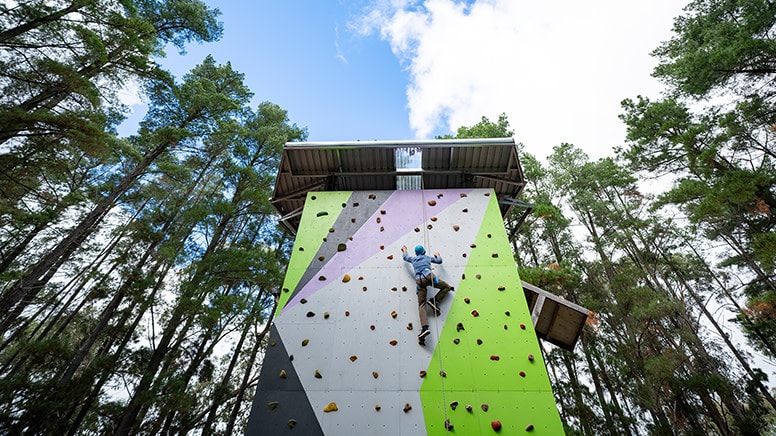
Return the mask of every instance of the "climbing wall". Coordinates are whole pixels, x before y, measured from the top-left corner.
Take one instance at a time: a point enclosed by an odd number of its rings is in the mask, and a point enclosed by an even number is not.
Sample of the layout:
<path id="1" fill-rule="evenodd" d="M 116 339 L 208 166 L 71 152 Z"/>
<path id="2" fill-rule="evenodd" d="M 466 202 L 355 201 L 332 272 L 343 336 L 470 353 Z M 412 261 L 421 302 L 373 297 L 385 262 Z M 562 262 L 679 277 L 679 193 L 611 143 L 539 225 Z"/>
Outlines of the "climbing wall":
<path id="1" fill-rule="evenodd" d="M 398 435 L 444 434 L 450 431 L 466 435 L 491 434 L 564 434 L 497 203 L 492 191 L 451 189 L 434 191 L 309 192 L 287 272 L 247 429 L 247 435 L 318 434 L 336 435 L 353 434 Z M 429 254 L 439 251 L 444 264 L 434 266 L 436 274 L 456 288 L 442 303 L 440 316 L 429 315 L 431 333 L 424 346 L 418 345 L 419 319 L 411 265 L 403 261 L 400 249 L 405 244 L 411 251 L 416 244 L 423 244 Z"/>

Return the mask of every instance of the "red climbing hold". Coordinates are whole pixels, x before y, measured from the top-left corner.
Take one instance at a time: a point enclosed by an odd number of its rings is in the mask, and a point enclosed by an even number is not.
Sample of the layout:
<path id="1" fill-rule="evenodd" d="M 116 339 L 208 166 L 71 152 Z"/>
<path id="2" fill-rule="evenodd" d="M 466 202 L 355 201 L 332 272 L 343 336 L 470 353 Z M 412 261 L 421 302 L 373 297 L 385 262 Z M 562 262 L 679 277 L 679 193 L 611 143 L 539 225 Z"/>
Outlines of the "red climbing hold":
<path id="1" fill-rule="evenodd" d="M 470 302 L 470 300 L 467 296 L 465 299 L 464 297 L 464 302 L 467 304 L 471 303 Z"/>
<path id="2" fill-rule="evenodd" d="M 398 341 L 394 339 L 394 340 L 389 341 L 390 345 L 395 346 L 398 344 Z"/>
<path id="3" fill-rule="evenodd" d="M 534 360 L 534 355 L 532 354 L 528 354 L 528 356 L 527 356 L 529 361 L 533 362 Z"/>
<path id="4" fill-rule="evenodd" d="M 460 227 L 461 226 L 455 225 L 453 225 L 454 232 L 455 230 L 456 232 L 459 231 Z"/>
<path id="5" fill-rule="evenodd" d="M 524 371 L 520 371 L 519 374 L 520 376 L 524 378 L 525 376 L 526 378 L 526 373 Z"/>
<path id="6" fill-rule="evenodd" d="M 526 329 L 526 328 L 525 324 L 520 324 L 520 328 L 524 330 Z"/>
<path id="7" fill-rule="evenodd" d="M 450 403 L 450 406 L 452 410 L 455 410 L 457 407 L 459 403 L 456 401 L 454 401 Z"/>
<path id="8" fill-rule="evenodd" d="M 474 310 L 471 312 L 474 317 L 478 317 L 479 315 L 478 311 L 476 310 Z"/>
<path id="9" fill-rule="evenodd" d="M 500 360 L 500 357 L 497 355 L 491 355 L 490 358 L 490 360 L 496 361 Z"/>
<path id="10" fill-rule="evenodd" d="M 498 420 L 491 422 L 491 427 L 492 427 L 494 431 L 498 432 L 501 430 L 502 426 L 501 422 Z"/>

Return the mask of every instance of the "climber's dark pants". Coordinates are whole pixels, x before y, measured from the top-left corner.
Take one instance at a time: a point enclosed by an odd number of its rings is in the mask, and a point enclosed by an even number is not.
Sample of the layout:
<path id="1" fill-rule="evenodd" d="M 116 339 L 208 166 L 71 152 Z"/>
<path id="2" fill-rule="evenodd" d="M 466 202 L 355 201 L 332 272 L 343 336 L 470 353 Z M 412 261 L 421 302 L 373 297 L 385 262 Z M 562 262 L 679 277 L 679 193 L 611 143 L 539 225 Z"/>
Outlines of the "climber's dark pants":
<path id="1" fill-rule="evenodd" d="M 438 278 L 432 273 L 430 275 L 416 279 L 420 322 L 422 327 L 428 325 L 427 306 L 427 287 L 432 286 L 439 289 L 439 290 L 434 297 L 434 300 L 441 301 L 451 288 L 449 284 Z"/>

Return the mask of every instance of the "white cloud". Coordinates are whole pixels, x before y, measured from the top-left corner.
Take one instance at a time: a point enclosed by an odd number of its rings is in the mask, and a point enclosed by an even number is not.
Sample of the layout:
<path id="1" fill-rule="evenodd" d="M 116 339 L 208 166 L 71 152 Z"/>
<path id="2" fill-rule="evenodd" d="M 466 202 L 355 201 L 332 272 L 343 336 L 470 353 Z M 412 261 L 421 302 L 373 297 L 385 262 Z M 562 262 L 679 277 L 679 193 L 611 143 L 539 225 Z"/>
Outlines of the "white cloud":
<path id="1" fill-rule="evenodd" d="M 656 96 L 662 87 L 649 76 L 656 61 L 648 53 L 669 37 L 673 17 L 680 13 L 682 4 L 671 0 L 657 0 L 650 2 L 595 1 L 591 3 L 562 0 L 533 1 L 515 0 L 481 0 L 467 3 L 449 0 L 401 1 L 375 2 L 357 23 L 361 33 L 377 32 L 389 43 L 395 55 L 410 74 L 407 95 L 410 126 L 417 137 L 425 138 L 439 132 L 454 132 L 459 126 L 475 124 L 483 115 L 495 120 L 501 112 L 507 113 L 517 139 L 525 144 L 528 151 L 543 158 L 560 142 L 571 142 L 586 150 L 592 158 L 610 155 L 611 147 L 623 143 L 625 129 L 618 117 L 621 100 L 638 94 Z"/>

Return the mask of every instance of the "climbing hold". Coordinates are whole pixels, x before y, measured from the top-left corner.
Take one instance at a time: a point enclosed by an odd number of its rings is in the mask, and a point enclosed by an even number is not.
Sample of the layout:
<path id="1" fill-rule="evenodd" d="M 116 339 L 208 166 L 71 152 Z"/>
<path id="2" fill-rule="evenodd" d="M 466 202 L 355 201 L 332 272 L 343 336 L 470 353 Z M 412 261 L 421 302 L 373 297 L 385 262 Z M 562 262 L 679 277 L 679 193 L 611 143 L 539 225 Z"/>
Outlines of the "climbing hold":
<path id="1" fill-rule="evenodd" d="M 460 343 L 460 339 L 458 338 L 454 338 L 453 340 L 454 344 L 458 344 Z"/>
<path id="2" fill-rule="evenodd" d="M 459 333 L 462 330 L 464 330 L 464 327 L 462 322 L 458 322 L 456 328 Z"/>
<path id="3" fill-rule="evenodd" d="M 478 317 L 479 315 L 478 311 L 476 310 L 474 310 L 471 312 L 474 317 Z"/>
<path id="4" fill-rule="evenodd" d="M 436 205 L 436 201 L 434 200 L 429 200 L 428 203 L 429 206 L 434 206 Z"/>
<path id="5" fill-rule="evenodd" d="M 470 248 L 476 248 L 476 244 L 475 243 L 471 243 L 473 244 L 470 244 Z"/>
<path id="6" fill-rule="evenodd" d="M 345 203 L 341 203 L 341 207 L 343 208 L 347 207 L 347 204 Z"/>
<path id="7" fill-rule="evenodd" d="M 354 223 L 356 222 L 356 218 L 355 217 L 351 217 L 351 222 Z"/>
<path id="8" fill-rule="evenodd" d="M 294 356 L 292 354 L 290 355 L 289 356 L 289 361 L 293 362 L 292 361 L 294 360 Z"/>
<path id="9" fill-rule="evenodd" d="M 508 329 L 508 325 L 506 324 L 504 324 L 504 330 L 507 330 Z"/>
<path id="10" fill-rule="evenodd" d="M 505 286 L 499 286 L 498 289 L 500 291 L 504 291 L 506 289 Z"/>
<path id="11" fill-rule="evenodd" d="M 468 412 L 472 412 L 473 411 L 473 407 L 471 405 L 467 404 L 465 407 L 465 408 Z"/>
<path id="12" fill-rule="evenodd" d="M 494 431 L 498 432 L 501 430 L 502 426 L 501 422 L 498 420 L 491 422 L 491 427 L 492 427 Z"/>
<path id="13" fill-rule="evenodd" d="M 309 342 L 309 339 L 303 339 L 302 342 L 302 346 L 307 346 Z"/>
<path id="14" fill-rule="evenodd" d="M 316 216 L 319 217 L 328 215 L 328 212 L 324 211 L 321 211 L 317 213 Z"/>
<path id="15" fill-rule="evenodd" d="M 379 230 L 381 232 L 385 231 L 384 230 L 384 228 L 382 225 Z"/>
<path id="16" fill-rule="evenodd" d="M 351 276 L 349 274 L 345 274 L 342 279 L 342 282 L 345 283 L 349 282 L 351 280 Z"/>
<path id="17" fill-rule="evenodd" d="M 422 369 L 419 373 L 419 377 L 421 378 L 425 378 L 427 374 L 427 371 L 423 370 Z"/>
<path id="18" fill-rule="evenodd" d="M 337 251 L 340 252 L 345 251 L 347 249 L 347 245 L 344 243 L 339 243 L 337 247 Z"/>
<path id="19" fill-rule="evenodd" d="M 534 360 L 534 355 L 532 354 L 528 354 L 528 356 L 527 356 L 529 361 L 533 362 Z"/>
<path id="20" fill-rule="evenodd" d="M 394 318 L 398 317 L 397 316 L 397 312 L 396 311 L 392 311 L 391 313 L 391 317 Z"/>
<path id="21" fill-rule="evenodd" d="M 420 228 L 418 227 L 417 227 L 413 230 L 416 232 L 420 232 Z"/>
<path id="22" fill-rule="evenodd" d="M 459 231 L 460 227 L 461 226 L 455 225 L 453 225 L 454 232 L 455 230 L 456 232 Z"/>
<path id="23" fill-rule="evenodd" d="M 326 277 L 321 275 L 322 276 L 319 276 L 318 280 L 321 281 L 325 281 L 326 279 Z"/>
<path id="24" fill-rule="evenodd" d="M 483 343 L 482 339 L 478 338 L 477 340 L 477 344 L 480 345 Z"/>
<path id="25" fill-rule="evenodd" d="M 376 404 L 375 406 L 375 410 L 378 411 L 382 410 L 381 409 L 381 408 L 380 404 Z"/>
<path id="26" fill-rule="evenodd" d="M 322 377 L 321 373 L 317 370 L 315 370 L 314 377 L 319 379 L 323 378 Z"/>
<path id="27" fill-rule="evenodd" d="M 380 250 L 384 250 L 384 245 L 380 245 Z"/>
<path id="28" fill-rule="evenodd" d="M 442 198 L 443 196 L 443 194 L 442 193 L 438 193 L 437 196 L 437 198 Z"/>
<path id="29" fill-rule="evenodd" d="M 374 200 L 376 198 L 375 194 L 371 194 L 371 192 L 368 196 L 368 198 Z"/>
<path id="30" fill-rule="evenodd" d="M 267 405 L 270 410 L 274 410 L 279 406 L 279 402 L 277 401 L 274 401 L 267 403 Z"/>
<path id="31" fill-rule="evenodd" d="M 280 371 L 279 377 L 283 379 L 287 378 L 287 374 L 285 370 L 284 369 Z"/>
<path id="32" fill-rule="evenodd" d="M 403 409 L 403 410 L 405 413 L 409 412 L 412 408 L 412 406 L 408 403 L 406 403 Z"/>
<path id="33" fill-rule="evenodd" d="M 365 286 L 363 286 L 362 289 L 363 292 L 366 292 L 367 291 L 367 287 Z"/>
<path id="34" fill-rule="evenodd" d="M 444 378 L 445 376 L 446 378 L 446 372 L 444 370 L 440 370 L 440 376 Z"/>
<path id="35" fill-rule="evenodd" d="M 299 251 L 304 251 L 304 248 L 303 247 L 299 247 Z"/>
<path id="36" fill-rule="evenodd" d="M 330 402 L 324 407 L 323 411 L 327 413 L 329 412 L 338 411 L 338 407 L 336 403 L 334 402 Z"/>
<path id="37" fill-rule="evenodd" d="M 431 218 L 430 216 L 430 221 L 435 222 L 436 222 L 438 218 L 436 216 L 432 216 Z"/>
<path id="38" fill-rule="evenodd" d="M 315 315 L 315 313 L 311 311 L 307 312 L 306 316 L 309 317 L 314 317 Z"/>
<path id="39" fill-rule="evenodd" d="M 490 192 L 486 192 L 485 194 L 484 192 L 484 196 L 488 197 L 490 196 Z"/>
<path id="40" fill-rule="evenodd" d="M 461 275 L 461 278 L 462 280 L 466 278 L 465 273 Z"/>
<path id="41" fill-rule="evenodd" d="M 528 424 L 530 425 L 526 426 L 525 431 L 530 432 L 534 430 L 534 425 L 532 424 Z"/>
<path id="42" fill-rule="evenodd" d="M 402 286 L 402 291 L 406 292 L 407 290 L 407 286 Z"/>
<path id="43" fill-rule="evenodd" d="M 309 198 L 312 200 L 316 200 L 316 196 L 313 195 Z"/>
<path id="44" fill-rule="evenodd" d="M 349 311 L 345 311 L 344 314 L 347 318 L 350 314 L 350 313 Z"/>
<path id="45" fill-rule="evenodd" d="M 358 202 L 354 202 L 353 204 L 352 202 L 353 207 L 358 207 L 359 205 L 359 203 Z"/>
<path id="46" fill-rule="evenodd" d="M 381 223 L 381 218 L 379 217 L 377 217 L 376 220 L 377 223 Z"/>
<path id="47" fill-rule="evenodd" d="M 520 328 L 524 330 L 526 329 L 526 328 L 525 324 L 520 324 Z"/>
<path id="48" fill-rule="evenodd" d="M 410 321 L 410 324 L 409 322 L 406 328 L 408 329 L 406 330 L 411 330 L 409 331 L 413 330 L 413 325 Z"/>
<path id="49" fill-rule="evenodd" d="M 375 330 L 375 325 L 370 325 L 370 328 L 371 330 Z"/>
<path id="50" fill-rule="evenodd" d="M 467 304 L 471 303 L 470 302 L 470 300 L 467 296 L 465 299 L 464 297 L 464 302 Z"/>
<path id="51" fill-rule="evenodd" d="M 450 406 L 452 410 L 455 410 L 457 407 L 459 403 L 457 402 L 459 401 L 454 401 L 450 403 Z"/>
<path id="52" fill-rule="evenodd" d="M 444 428 L 448 431 L 452 431 L 454 428 L 453 424 L 451 424 L 449 419 L 445 419 L 444 424 Z"/>
<path id="53" fill-rule="evenodd" d="M 397 292 L 398 290 L 398 288 L 397 287 L 393 287 L 390 289 L 394 292 Z"/>
<path id="54" fill-rule="evenodd" d="M 389 345 L 396 346 L 398 343 L 398 341 L 394 339 L 389 342 L 391 344 Z"/>
<path id="55" fill-rule="evenodd" d="M 359 358 L 355 355 L 351 355 L 350 358 L 351 362 L 354 362 Z"/>
<path id="56" fill-rule="evenodd" d="M 288 427 L 292 429 L 293 428 L 294 428 L 296 424 L 296 420 L 292 419 L 289 419 L 287 423 Z"/>
<path id="57" fill-rule="evenodd" d="M 498 253 L 495 252 L 491 254 L 492 259 L 493 258 L 497 258 L 499 257 Z"/>
<path id="58" fill-rule="evenodd" d="M 328 319 L 330 316 L 329 312 L 324 312 L 323 316 L 325 318 L 323 319 Z"/>
<path id="59" fill-rule="evenodd" d="M 373 378 L 377 379 L 379 377 L 379 373 L 376 371 L 374 371 L 372 372 Z"/>
<path id="60" fill-rule="evenodd" d="M 359 276 L 358 279 L 360 281 L 364 280 L 364 277 L 363 276 Z"/>
<path id="61" fill-rule="evenodd" d="M 273 347 L 276 345 L 276 341 L 272 340 L 273 341 L 270 341 L 269 345 Z"/>
<path id="62" fill-rule="evenodd" d="M 380 213 L 384 215 L 385 213 L 386 215 L 386 210 L 381 209 L 380 212 Z"/>
<path id="63" fill-rule="evenodd" d="M 463 209 L 462 210 L 463 213 L 468 213 L 468 208 L 465 208 Z"/>
<path id="64" fill-rule="evenodd" d="M 484 403 L 481 406 L 482 410 L 486 412 L 487 412 L 489 408 L 488 404 Z"/>
<path id="65" fill-rule="evenodd" d="M 349 235 L 348 240 L 352 241 L 354 239 L 352 238 L 354 237 L 350 236 Z"/>
<path id="66" fill-rule="evenodd" d="M 467 253 L 463 252 L 465 253 L 462 253 L 462 257 L 466 258 L 467 257 Z"/>
<path id="67" fill-rule="evenodd" d="M 524 378 L 525 376 L 526 378 L 526 373 L 524 371 L 520 371 L 519 374 L 520 376 Z"/>
<path id="68" fill-rule="evenodd" d="M 388 254 L 387 259 L 392 260 L 393 260 L 394 256 L 392 254 L 390 255 L 389 256 Z"/>
<path id="69" fill-rule="evenodd" d="M 427 227 L 427 229 L 431 230 L 433 227 L 431 224 L 428 224 Z"/>
<path id="70" fill-rule="evenodd" d="M 475 278 L 479 280 L 481 279 L 481 275 L 480 274 L 476 274 Z"/>
<path id="71" fill-rule="evenodd" d="M 490 233 L 486 235 L 488 237 L 486 238 L 491 238 L 492 236 Z"/>
<path id="72" fill-rule="evenodd" d="M 500 360 L 500 357 L 497 355 L 491 355 L 490 358 L 490 360 L 496 361 Z"/>
<path id="73" fill-rule="evenodd" d="M 307 300 L 303 298 L 300 301 L 301 304 L 306 304 L 307 302 Z"/>
<path id="74" fill-rule="evenodd" d="M 329 228 L 328 232 L 331 233 L 332 233 L 336 230 L 333 228 Z"/>
<path id="75" fill-rule="evenodd" d="M 467 197 L 467 194 L 465 193 L 460 193 L 460 197 L 463 198 Z"/>

